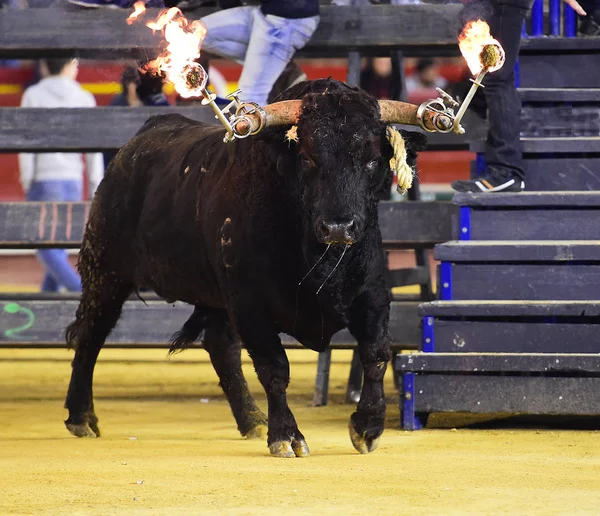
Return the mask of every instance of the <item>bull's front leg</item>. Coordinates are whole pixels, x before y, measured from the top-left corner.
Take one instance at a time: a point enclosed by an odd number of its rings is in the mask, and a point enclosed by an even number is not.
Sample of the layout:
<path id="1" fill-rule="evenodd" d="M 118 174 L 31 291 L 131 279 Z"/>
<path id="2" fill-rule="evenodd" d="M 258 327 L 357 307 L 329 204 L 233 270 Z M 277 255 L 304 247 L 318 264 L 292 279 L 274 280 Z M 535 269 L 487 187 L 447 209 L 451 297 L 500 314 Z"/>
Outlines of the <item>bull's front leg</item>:
<path id="1" fill-rule="evenodd" d="M 388 331 L 390 304 L 390 294 L 383 277 L 373 285 L 356 300 L 351 307 L 350 314 L 349 330 L 358 342 L 358 349 L 364 372 L 363 388 L 356 412 L 352 414 L 349 425 L 350 435 L 354 447 L 361 453 L 369 453 L 376 449 L 381 435 L 384 429 L 386 409 L 383 384 L 384 377 L 390 357 L 390 339 Z"/>
<path id="2" fill-rule="evenodd" d="M 295 419 L 288 404 L 286 391 L 289 384 L 290 370 L 288 358 L 278 336 L 277 345 L 273 339 L 272 345 L 265 347 L 263 342 L 260 347 L 249 345 L 248 350 L 254 364 L 259 380 L 266 392 L 268 404 L 268 444 L 271 455 L 282 457 L 304 457 L 309 455 L 309 449 L 303 435 L 299 430 Z"/>
<path id="3" fill-rule="evenodd" d="M 267 317 L 261 317 L 260 310 L 252 310 L 253 306 L 249 301 L 233 310 L 236 329 L 253 362 L 258 378 L 266 392 L 268 405 L 268 437 L 267 442 L 271 455 L 282 457 L 303 457 L 309 455 L 309 449 L 303 435 L 299 430 L 295 419 L 288 405 L 286 391 L 289 384 L 290 374 L 289 362 L 277 331 L 268 321 Z"/>

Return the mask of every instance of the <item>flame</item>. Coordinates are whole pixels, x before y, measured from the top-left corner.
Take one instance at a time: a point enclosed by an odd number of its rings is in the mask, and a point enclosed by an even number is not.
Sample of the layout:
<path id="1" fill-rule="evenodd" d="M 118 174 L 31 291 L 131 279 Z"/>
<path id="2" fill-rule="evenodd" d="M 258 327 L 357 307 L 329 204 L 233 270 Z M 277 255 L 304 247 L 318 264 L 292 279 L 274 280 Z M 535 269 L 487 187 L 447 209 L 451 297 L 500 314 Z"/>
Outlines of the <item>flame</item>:
<path id="1" fill-rule="evenodd" d="M 481 19 L 467 23 L 459 36 L 459 48 L 472 74 L 476 75 L 485 69 L 490 72 L 500 69 L 504 63 L 505 58 L 503 49 L 499 42 L 491 36 L 489 25 Z M 484 66 L 483 57 L 484 49 L 491 44 L 497 51 L 496 59 L 493 65 Z"/>
<path id="2" fill-rule="evenodd" d="M 136 19 L 147 10 L 146 9 L 144 2 L 140 1 L 136 1 L 134 5 L 134 12 L 127 18 L 127 22 L 129 25 L 133 24 Z"/>
<path id="3" fill-rule="evenodd" d="M 159 74 L 163 73 L 181 97 L 186 98 L 201 96 L 207 80 L 206 73 L 200 64 L 196 62 L 200 55 L 200 48 L 206 34 L 206 29 L 202 22 L 197 20 L 190 23 L 178 8 L 173 7 L 161 11 L 156 21 L 146 23 L 146 26 L 154 31 L 162 31 L 168 44 L 166 48 L 157 58 L 146 65 L 146 70 Z M 144 2 L 137 2 L 134 6 L 135 11 L 128 17 L 128 23 L 135 21 L 139 15 L 145 11 Z"/>

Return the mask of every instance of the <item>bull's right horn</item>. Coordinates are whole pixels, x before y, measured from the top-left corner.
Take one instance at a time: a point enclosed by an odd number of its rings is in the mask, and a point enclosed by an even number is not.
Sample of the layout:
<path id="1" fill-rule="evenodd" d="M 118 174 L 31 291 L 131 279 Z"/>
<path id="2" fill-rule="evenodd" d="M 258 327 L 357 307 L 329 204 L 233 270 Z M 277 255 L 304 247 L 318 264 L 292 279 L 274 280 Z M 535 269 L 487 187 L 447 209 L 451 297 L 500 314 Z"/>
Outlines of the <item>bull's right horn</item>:
<path id="1" fill-rule="evenodd" d="M 239 118 L 233 125 L 233 128 L 237 134 L 246 136 L 258 133 L 265 127 L 292 125 L 298 122 L 301 112 L 301 100 L 288 100 L 274 103 L 261 107 L 253 103 L 242 104 L 236 113 Z"/>
<path id="2" fill-rule="evenodd" d="M 414 104 L 390 100 L 380 100 L 379 103 L 381 114 L 381 121 L 388 123 L 393 123 L 419 126 L 429 132 L 435 132 L 437 131 L 446 132 L 452 128 L 453 122 L 450 117 L 426 108 L 426 103 L 422 104 L 418 106 Z"/>

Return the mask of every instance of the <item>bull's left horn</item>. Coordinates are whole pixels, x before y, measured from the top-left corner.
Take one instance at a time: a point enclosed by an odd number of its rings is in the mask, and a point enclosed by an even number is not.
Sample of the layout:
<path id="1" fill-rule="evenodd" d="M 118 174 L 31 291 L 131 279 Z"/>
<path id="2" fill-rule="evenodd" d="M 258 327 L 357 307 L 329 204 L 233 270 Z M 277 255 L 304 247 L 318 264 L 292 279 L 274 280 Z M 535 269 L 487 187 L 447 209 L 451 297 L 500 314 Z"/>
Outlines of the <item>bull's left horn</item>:
<path id="1" fill-rule="evenodd" d="M 398 101 L 388 100 L 380 100 L 379 103 L 381 114 L 381 120 L 387 123 L 393 123 L 419 126 L 427 131 L 432 132 L 439 131 L 446 132 L 453 126 L 453 121 L 446 115 L 429 110 L 413 104 Z"/>
<path id="2" fill-rule="evenodd" d="M 280 126 L 296 124 L 301 114 L 301 100 L 291 100 L 287 101 L 282 101 L 267 105 L 261 108 L 255 104 L 256 109 L 254 112 L 241 114 L 242 116 L 234 125 L 234 129 L 238 134 L 245 135 L 255 134 L 261 130 L 266 126 Z M 247 103 L 242 106 L 248 106 Z"/>

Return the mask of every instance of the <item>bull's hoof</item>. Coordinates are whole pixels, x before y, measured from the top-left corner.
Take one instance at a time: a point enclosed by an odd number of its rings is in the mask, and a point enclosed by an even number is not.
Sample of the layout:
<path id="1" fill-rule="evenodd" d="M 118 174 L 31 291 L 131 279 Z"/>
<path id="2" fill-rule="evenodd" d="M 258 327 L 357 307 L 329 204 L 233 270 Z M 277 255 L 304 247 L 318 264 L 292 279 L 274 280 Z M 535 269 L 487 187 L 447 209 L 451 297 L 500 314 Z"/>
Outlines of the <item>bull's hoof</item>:
<path id="1" fill-rule="evenodd" d="M 243 435 L 246 439 L 251 439 L 256 440 L 254 439 L 266 440 L 267 436 L 268 428 L 266 424 L 261 424 L 252 428 Z"/>
<path id="2" fill-rule="evenodd" d="M 364 454 L 370 453 L 374 451 L 377 447 L 379 442 L 380 437 L 375 438 L 371 438 L 364 433 L 360 434 L 356 429 L 351 421 L 349 424 L 349 431 L 351 440 L 354 447 L 359 453 Z"/>
<path id="3" fill-rule="evenodd" d="M 79 437 L 83 437 L 94 438 L 99 437 L 99 431 L 96 433 L 87 422 L 79 424 L 73 424 L 65 422 L 66 427 L 73 436 Z"/>
<path id="4" fill-rule="evenodd" d="M 287 458 L 300 457 L 306 457 L 310 454 L 308 446 L 304 439 L 294 439 L 291 441 L 276 441 L 269 445 L 269 449 L 272 456 Z"/>
<path id="5" fill-rule="evenodd" d="M 310 452 L 307 444 L 304 439 L 296 440 L 295 438 L 292 442 L 292 448 L 294 452 L 297 457 L 306 457 L 310 455 Z"/>
<path id="6" fill-rule="evenodd" d="M 296 456 L 294 452 L 290 441 L 276 441 L 269 445 L 269 450 L 272 455 L 278 457 L 287 458 L 291 458 Z"/>

